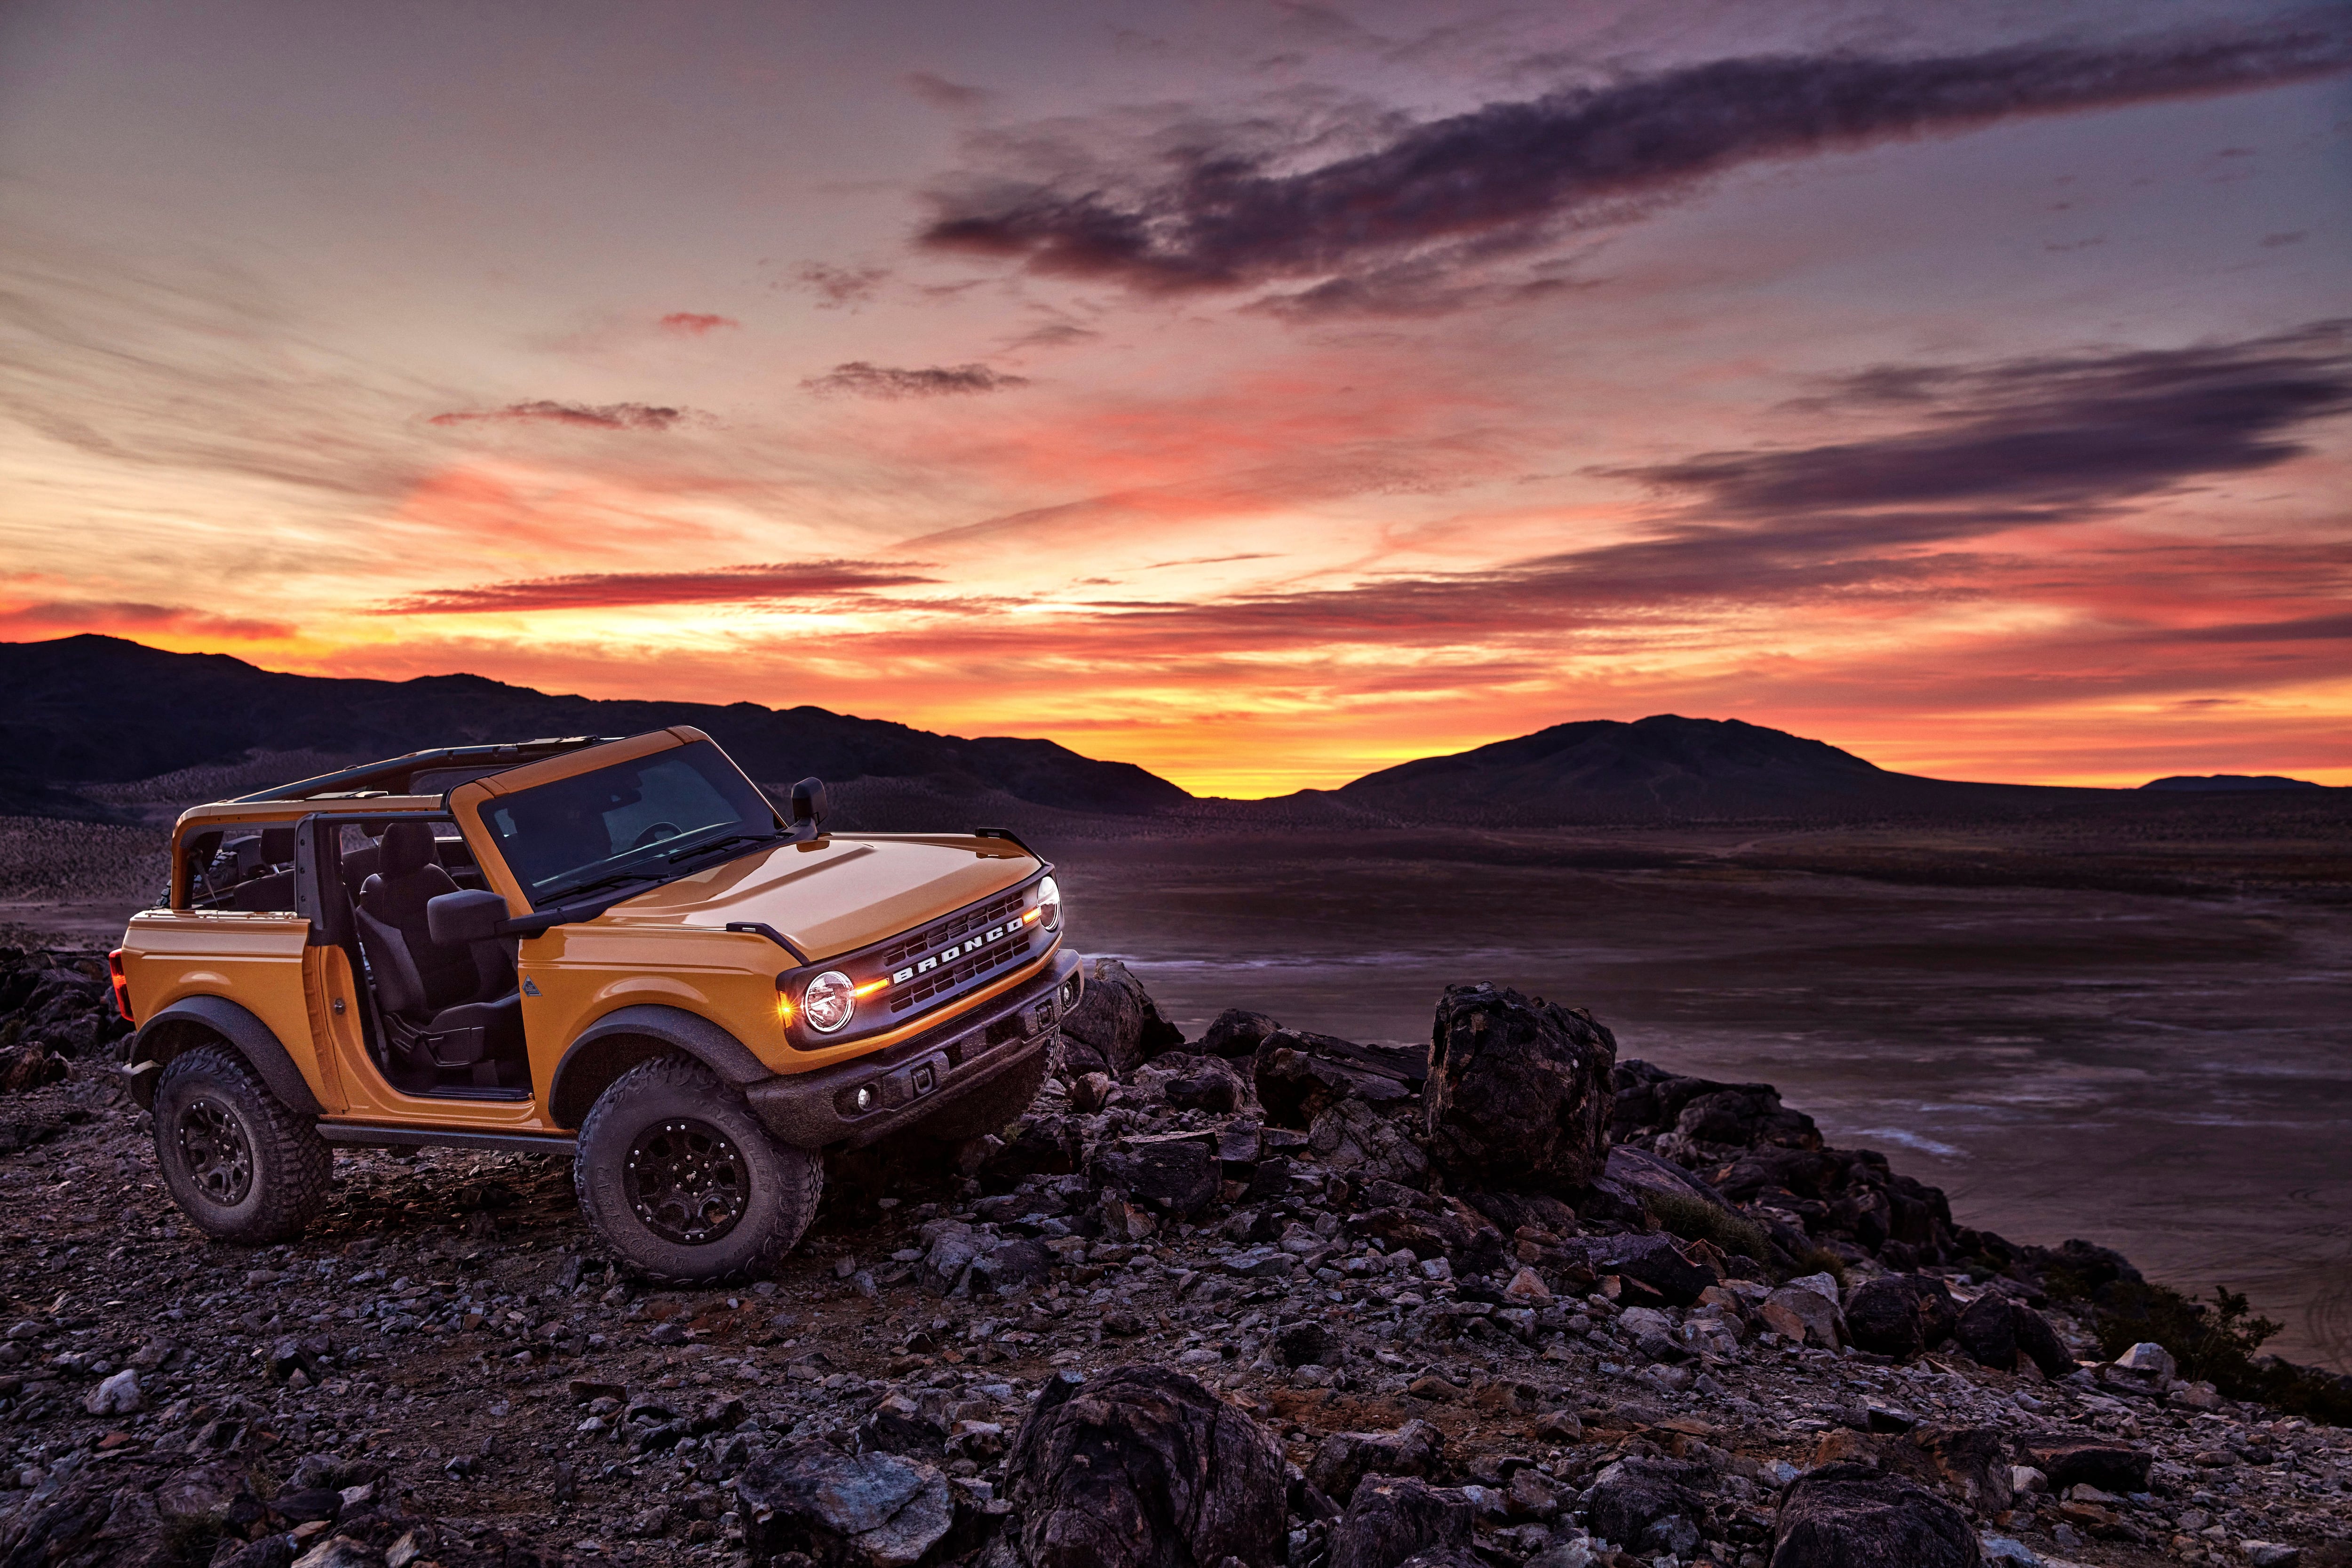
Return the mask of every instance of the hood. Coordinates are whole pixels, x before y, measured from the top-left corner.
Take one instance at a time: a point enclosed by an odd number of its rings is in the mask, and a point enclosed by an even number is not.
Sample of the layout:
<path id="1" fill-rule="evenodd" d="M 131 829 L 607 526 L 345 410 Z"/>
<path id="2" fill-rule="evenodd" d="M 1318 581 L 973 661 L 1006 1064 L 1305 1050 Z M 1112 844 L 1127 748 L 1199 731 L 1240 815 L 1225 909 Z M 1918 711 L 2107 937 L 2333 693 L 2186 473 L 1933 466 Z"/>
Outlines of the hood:
<path id="1" fill-rule="evenodd" d="M 1041 861 L 1010 840 L 982 837 L 870 835 L 827 837 L 748 854 L 669 882 L 607 910 L 597 923 L 625 927 L 653 925 L 715 929 L 738 921 L 770 925 L 814 961 L 879 942 L 1017 885 L 1041 868 Z"/>

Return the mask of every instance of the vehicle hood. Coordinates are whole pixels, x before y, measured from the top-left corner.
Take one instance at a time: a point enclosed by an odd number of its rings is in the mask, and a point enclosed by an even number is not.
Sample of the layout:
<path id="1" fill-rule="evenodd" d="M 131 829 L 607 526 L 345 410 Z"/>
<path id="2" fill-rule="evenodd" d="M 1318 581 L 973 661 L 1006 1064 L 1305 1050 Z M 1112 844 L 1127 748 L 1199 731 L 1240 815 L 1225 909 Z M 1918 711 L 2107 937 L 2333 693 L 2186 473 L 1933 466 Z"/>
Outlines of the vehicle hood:
<path id="1" fill-rule="evenodd" d="M 963 837 L 832 836 L 748 854 L 677 879 L 607 910 L 597 923 L 626 927 L 661 926 L 713 929 L 745 921 L 772 927 L 813 962 L 877 942 L 1019 884 L 1042 867 L 1034 857 L 1007 839 Z"/>

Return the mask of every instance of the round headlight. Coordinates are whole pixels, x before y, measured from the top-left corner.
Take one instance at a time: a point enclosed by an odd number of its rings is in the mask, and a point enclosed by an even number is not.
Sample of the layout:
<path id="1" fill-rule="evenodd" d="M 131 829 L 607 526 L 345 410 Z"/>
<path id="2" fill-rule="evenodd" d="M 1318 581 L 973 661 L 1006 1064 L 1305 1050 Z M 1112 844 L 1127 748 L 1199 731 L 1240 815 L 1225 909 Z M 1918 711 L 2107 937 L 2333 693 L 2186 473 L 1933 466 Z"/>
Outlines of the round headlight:
<path id="1" fill-rule="evenodd" d="M 802 1014 L 805 1022 L 817 1032 L 830 1034 L 849 1024 L 854 1015 L 856 1004 L 855 988 L 849 977 L 838 971 L 827 971 L 810 981 L 802 996 Z"/>
<path id="2" fill-rule="evenodd" d="M 1046 930 L 1057 929 L 1062 920 L 1062 900 L 1060 889 L 1055 878 L 1049 875 L 1042 879 L 1036 889 L 1037 902 L 1042 911 L 1041 923 Z"/>

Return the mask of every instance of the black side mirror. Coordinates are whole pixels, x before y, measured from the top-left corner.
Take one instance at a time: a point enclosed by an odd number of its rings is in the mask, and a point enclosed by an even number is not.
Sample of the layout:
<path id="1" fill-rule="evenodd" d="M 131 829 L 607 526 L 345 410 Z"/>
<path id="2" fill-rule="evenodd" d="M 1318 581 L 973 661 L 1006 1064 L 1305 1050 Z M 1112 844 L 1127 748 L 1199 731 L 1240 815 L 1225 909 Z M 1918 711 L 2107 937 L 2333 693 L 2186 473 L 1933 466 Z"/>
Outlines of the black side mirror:
<path id="1" fill-rule="evenodd" d="M 795 825 L 806 824 L 813 826 L 821 823 L 828 816 L 828 800 L 825 784 L 818 778 L 808 777 L 793 785 L 791 800 L 792 817 Z"/>
<path id="2" fill-rule="evenodd" d="M 434 943 L 446 946 L 461 946 L 496 938 L 508 912 L 505 898 L 488 889 L 468 889 L 440 895 L 426 901 L 427 928 Z"/>

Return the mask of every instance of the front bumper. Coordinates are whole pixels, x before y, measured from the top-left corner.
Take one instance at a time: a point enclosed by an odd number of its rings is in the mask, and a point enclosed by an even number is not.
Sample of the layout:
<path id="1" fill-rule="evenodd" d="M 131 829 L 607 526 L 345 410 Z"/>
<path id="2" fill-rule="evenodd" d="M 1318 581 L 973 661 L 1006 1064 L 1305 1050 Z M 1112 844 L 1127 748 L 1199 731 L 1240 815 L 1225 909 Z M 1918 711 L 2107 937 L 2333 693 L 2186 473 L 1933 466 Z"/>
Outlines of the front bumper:
<path id="1" fill-rule="evenodd" d="M 943 1106 L 980 1089 L 1049 1049 L 1081 984 L 1079 957 L 1064 949 L 1032 977 L 979 1007 L 883 1051 L 805 1072 L 772 1077 L 746 1086 L 745 1096 L 754 1112 L 779 1140 L 796 1148 L 860 1147 L 929 1116 Z M 871 1089 L 870 1105 L 860 1110 L 856 1102 L 860 1089 Z"/>

